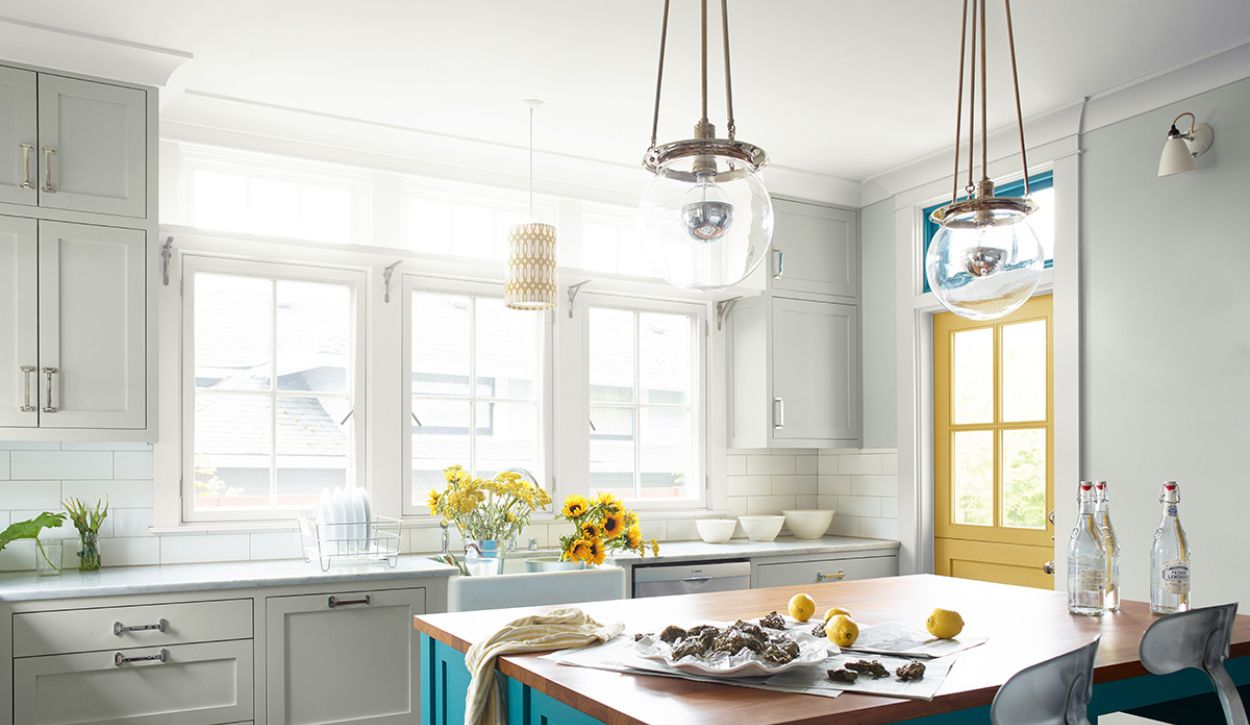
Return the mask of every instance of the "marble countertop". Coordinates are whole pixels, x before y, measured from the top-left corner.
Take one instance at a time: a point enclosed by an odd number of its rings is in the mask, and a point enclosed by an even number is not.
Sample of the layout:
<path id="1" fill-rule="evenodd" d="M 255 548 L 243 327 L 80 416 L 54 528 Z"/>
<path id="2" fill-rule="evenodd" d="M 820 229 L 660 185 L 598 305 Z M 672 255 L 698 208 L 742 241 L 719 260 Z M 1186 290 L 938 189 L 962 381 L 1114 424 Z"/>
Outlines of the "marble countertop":
<path id="1" fill-rule="evenodd" d="M 0 574 L 0 602 L 59 599 L 192 591 L 237 589 L 357 581 L 397 580 L 430 577 L 447 577 L 456 573 L 456 568 L 416 555 L 400 556 L 394 569 L 381 562 L 335 562 L 328 572 L 322 572 L 318 566 L 299 560 L 254 561 L 103 568 L 100 572 L 84 573 L 68 569 L 61 576 L 39 577 L 33 571 Z"/>
<path id="2" fill-rule="evenodd" d="M 659 557 L 617 557 L 614 562 L 622 566 L 653 563 L 668 563 L 686 561 L 703 561 L 730 558 L 752 558 L 770 556 L 784 556 L 810 554 L 835 554 L 864 551 L 885 550 L 895 554 L 900 544 L 895 540 L 834 536 L 827 536 L 820 539 L 802 539 L 791 537 L 780 537 L 771 542 L 757 542 L 746 539 L 735 539 L 723 544 L 711 544 L 701 541 L 690 541 L 662 543 Z"/>

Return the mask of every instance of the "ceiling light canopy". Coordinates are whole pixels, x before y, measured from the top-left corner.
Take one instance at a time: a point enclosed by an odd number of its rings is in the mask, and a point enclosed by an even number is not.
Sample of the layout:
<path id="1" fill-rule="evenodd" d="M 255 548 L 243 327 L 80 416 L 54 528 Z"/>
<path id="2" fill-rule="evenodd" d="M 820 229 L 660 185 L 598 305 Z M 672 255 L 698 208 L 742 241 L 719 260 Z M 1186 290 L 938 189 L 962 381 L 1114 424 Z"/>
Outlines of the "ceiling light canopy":
<path id="1" fill-rule="evenodd" d="M 1000 318 L 1019 308 L 1035 291 L 1044 267 L 1044 254 L 1038 239 L 1026 219 L 1038 206 L 1030 197 L 1029 182 L 1011 16 L 1010 0 L 1004 2 L 1025 191 L 1023 197 L 995 197 L 993 182 L 988 178 L 986 58 L 986 0 L 964 0 L 961 31 L 954 174 L 951 203 L 934 211 L 930 218 L 941 227 L 928 246 L 925 268 L 930 287 L 943 306 L 958 315 L 979 321 Z M 965 64 L 969 79 L 968 165 L 964 199 L 959 199 L 960 144 L 963 116 Z M 975 108 L 979 97 L 981 116 L 981 179 L 973 183 Z M 977 74 L 982 88 L 977 96 Z"/>
<path id="2" fill-rule="evenodd" d="M 1160 159 L 1157 176 L 1162 177 L 1194 171 L 1196 167 L 1194 159 L 1208 150 L 1213 143 L 1213 131 L 1209 125 L 1196 122 L 1196 118 L 1192 112 L 1183 112 L 1176 117 L 1171 125 Z M 1182 134 L 1177 127 L 1177 123 L 1187 115 L 1190 121 L 1189 130 Z"/>
<path id="3" fill-rule="evenodd" d="M 695 125 L 693 138 L 658 144 L 657 137 L 670 1 L 664 3 L 651 142 L 644 158 L 644 166 L 655 175 L 641 201 L 638 218 L 643 246 L 656 273 L 677 287 L 698 290 L 711 290 L 734 286 L 746 278 L 767 255 L 772 236 L 773 214 L 771 199 L 758 173 L 769 161 L 763 149 L 735 138 L 728 30 L 727 0 L 721 0 L 722 40 L 724 56 L 728 138 L 718 138 L 708 115 L 707 87 L 708 71 L 708 23 L 707 0 L 701 0 L 701 117 Z"/>

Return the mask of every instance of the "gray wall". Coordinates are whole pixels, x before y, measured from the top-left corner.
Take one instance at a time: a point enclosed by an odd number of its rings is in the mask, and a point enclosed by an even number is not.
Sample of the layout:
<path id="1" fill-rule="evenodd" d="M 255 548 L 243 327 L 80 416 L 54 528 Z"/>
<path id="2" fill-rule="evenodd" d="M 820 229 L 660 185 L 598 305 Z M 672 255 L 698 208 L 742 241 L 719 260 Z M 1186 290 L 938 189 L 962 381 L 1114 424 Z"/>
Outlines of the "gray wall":
<path id="1" fill-rule="evenodd" d="M 1148 599 L 1149 549 L 1161 509 L 1156 499 L 1161 480 L 1176 479 L 1182 484 L 1181 519 L 1193 544 L 1193 599 L 1197 605 L 1250 600 L 1250 218 L 1250 80 L 1244 80 L 1089 133 L 1083 139 L 1081 188 L 1082 402 L 1082 476 L 1110 481 L 1113 517 L 1122 546 L 1121 570 L 1125 597 Z M 1191 111 L 1214 128 L 1215 143 L 1192 174 L 1156 179 L 1158 158 L 1170 120 L 1180 111 Z M 1056 481 L 1058 506 L 1074 506 L 1074 481 Z"/>
<path id="2" fill-rule="evenodd" d="M 860 213 L 861 235 L 861 278 L 863 381 L 863 448 L 897 448 L 896 317 L 894 200 L 890 198 L 863 208 Z"/>

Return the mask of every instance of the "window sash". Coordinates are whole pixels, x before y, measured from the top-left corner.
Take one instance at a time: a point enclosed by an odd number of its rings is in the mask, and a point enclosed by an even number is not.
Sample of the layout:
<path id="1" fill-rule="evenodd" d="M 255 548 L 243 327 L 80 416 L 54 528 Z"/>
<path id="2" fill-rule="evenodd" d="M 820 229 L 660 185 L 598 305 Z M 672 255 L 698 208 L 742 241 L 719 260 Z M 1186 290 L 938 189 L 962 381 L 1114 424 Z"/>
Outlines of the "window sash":
<path id="1" fill-rule="evenodd" d="M 268 262 L 254 259 L 227 258 L 196 254 L 183 254 L 182 259 L 183 278 L 182 349 L 180 386 L 181 409 L 181 480 L 182 520 L 188 522 L 241 521 L 278 521 L 295 519 L 299 509 L 272 507 L 277 491 L 278 442 L 276 433 L 277 403 L 279 399 L 309 397 L 344 398 L 352 420 L 347 476 L 349 484 L 367 486 L 366 467 L 366 317 L 360 298 L 365 285 L 365 275 L 359 271 L 342 268 Z M 269 388 L 253 390 L 214 390 L 197 387 L 195 373 L 195 294 L 197 274 L 210 273 L 277 281 L 319 282 L 346 286 L 349 292 L 353 327 L 348 359 L 348 386 L 345 392 L 285 391 L 280 389 L 276 369 L 272 370 Z M 270 507 L 253 509 L 197 510 L 195 492 L 195 437 L 196 395 L 265 397 L 271 402 L 269 466 Z M 274 339 L 269 342 L 276 349 L 278 338 L 275 318 L 273 323 Z M 275 299 L 270 314 L 276 316 L 277 303 Z"/>

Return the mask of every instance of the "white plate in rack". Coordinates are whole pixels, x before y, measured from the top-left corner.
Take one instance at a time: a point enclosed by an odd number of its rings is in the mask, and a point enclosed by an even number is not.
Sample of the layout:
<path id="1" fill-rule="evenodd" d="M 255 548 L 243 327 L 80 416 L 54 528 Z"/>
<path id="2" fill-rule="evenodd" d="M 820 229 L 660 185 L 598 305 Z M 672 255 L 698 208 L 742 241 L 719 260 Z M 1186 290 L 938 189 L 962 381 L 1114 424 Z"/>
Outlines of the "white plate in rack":
<path id="1" fill-rule="evenodd" d="M 837 654 L 839 650 L 827 640 L 799 630 L 790 630 L 780 633 L 795 640 L 800 648 L 799 656 L 786 664 L 774 664 L 745 649 L 734 655 L 722 654 L 716 657 L 706 659 L 696 656 L 687 656 L 679 660 L 672 659 L 672 646 L 660 640 L 657 635 L 647 635 L 635 642 L 635 653 L 641 657 L 662 662 L 678 670 L 699 675 L 728 678 L 767 677 L 799 668 L 818 665 L 826 661 L 831 654 Z"/>

